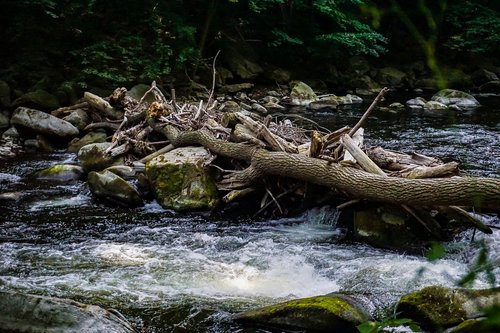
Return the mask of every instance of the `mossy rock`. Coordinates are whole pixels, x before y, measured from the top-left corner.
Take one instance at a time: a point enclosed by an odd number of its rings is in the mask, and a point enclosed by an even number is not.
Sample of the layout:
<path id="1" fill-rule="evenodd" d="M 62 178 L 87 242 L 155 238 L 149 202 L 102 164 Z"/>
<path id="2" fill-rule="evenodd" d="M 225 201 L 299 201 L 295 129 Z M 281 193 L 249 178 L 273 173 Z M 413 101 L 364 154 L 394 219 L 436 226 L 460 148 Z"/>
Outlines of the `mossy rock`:
<path id="1" fill-rule="evenodd" d="M 370 319 L 368 315 L 361 309 L 341 297 L 329 296 L 319 296 L 294 300 L 253 310 L 247 311 L 236 315 L 232 318 L 237 322 L 248 325 L 261 326 L 272 328 L 296 330 L 303 330 L 317 332 L 358 332 L 356 326 Z"/>
<path id="2" fill-rule="evenodd" d="M 296 105 L 302 105 L 307 106 L 312 102 L 317 100 L 318 98 L 316 94 L 310 86 L 305 83 L 301 81 L 294 81 L 290 83 L 291 91 L 290 96 L 291 100 L 291 104 Z"/>
<path id="3" fill-rule="evenodd" d="M 445 333 L 497 333 L 500 331 L 500 327 L 491 325 L 489 325 L 487 318 L 477 318 L 473 319 L 469 319 L 464 321 L 458 325 L 446 330 Z"/>
<path id="4" fill-rule="evenodd" d="M 44 90 L 40 89 L 35 91 L 29 92 L 16 99 L 13 103 L 14 106 L 23 106 L 39 108 L 43 110 L 47 110 L 50 111 L 59 108 L 60 104 L 56 96 L 53 95 Z"/>
<path id="5" fill-rule="evenodd" d="M 85 173 L 82 167 L 73 165 L 58 164 L 42 170 L 36 172 L 31 176 L 39 180 L 52 181 L 62 181 L 60 182 L 69 181 L 74 181 L 82 179 L 84 177 Z"/>
<path id="6" fill-rule="evenodd" d="M 87 133 L 84 137 L 80 138 L 76 138 L 71 141 L 68 145 L 67 151 L 76 153 L 83 147 L 87 145 L 97 143 L 101 143 L 105 142 L 107 138 L 107 134 L 104 132 L 95 131 Z"/>
<path id="7" fill-rule="evenodd" d="M 178 211 L 214 208 L 218 202 L 218 193 L 214 178 L 211 173 L 205 166 L 210 161 L 211 157 L 210 153 L 204 147 L 183 147 L 159 156 L 150 161 L 146 165 L 146 175 L 151 185 L 153 192 L 161 206 L 167 209 L 173 209 Z"/>
<path id="8" fill-rule="evenodd" d="M 90 172 L 88 176 L 88 184 L 92 193 L 98 197 L 106 200 L 126 206 L 132 206 L 134 207 L 143 205 L 143 201 L 140 195 L 134 186 L 133 186 L 122 178 L 110 171 L 105 170 L 100 172 Z"/>
<path id="9" fill-rule="evenodd" d="M 451 89 L 442 89 L 431 98 L 431 101 L 435 101 L 443 104 L 447 106 L 455 105 L 461 108 L 470 108 L 479 107 L 480 103 L 471 95 L 462 91 Z"/>

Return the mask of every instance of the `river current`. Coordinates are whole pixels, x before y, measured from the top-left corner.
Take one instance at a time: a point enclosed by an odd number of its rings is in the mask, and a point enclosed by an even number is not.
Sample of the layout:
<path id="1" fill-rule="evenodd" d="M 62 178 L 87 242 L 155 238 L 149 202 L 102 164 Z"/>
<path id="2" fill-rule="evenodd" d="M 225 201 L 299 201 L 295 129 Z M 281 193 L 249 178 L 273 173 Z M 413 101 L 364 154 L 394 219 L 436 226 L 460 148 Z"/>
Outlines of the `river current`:
<path id="1" fill-rule="evenodd" d="M 371 294 L 376 301 L 372 310 L 376 316 L 392 310 L 385 305 L 394 303 L 401 295 L 428 285 L 455 286 L 473 264 L 481 241 L 487 244 L 497 287 L 500 280 L 500 218 L 493 214 L 479 216 L 488 224 L 495 227 L 493 235 L 485 235 L 468 231 L 445 245 L 446 253 L 442 259 L 430 262 L 423 256 L 373 248 L 367 245 L 342 241 L 343 231 L 336 224 L 340 212 L 328 206 L 312 209 L 299 216 L 270 220 L 253 220 L 245 218 L 221 218 L 192 214 L 180 214 L 163 209 L 153 201 L 138 209 L 114 207 L 95 201 L 84 183 L 57 184 L 30 181 L 27 174 L 57 163 L 78 163 L 73 155 L 60 152 L 45 155 L 25 153 L 20 158 L 0 163 L 0 192 L 20 191 L 22 195 L 18 201 L 0 201 L 0 290 L 9 290 L 67 298 L 117 309 L 144 332 L 257 332 L 230 322 L 231 313 L 295 298 L 319 295 L 337 291 Z M 474 111 L 433 114 L 407 110 L 397 113 L 376 112 L 365 126 L 366 144 L 407 152 L 413 151 L 459 162 L 465 175 L 500 177 L 500 98 L 490 97 L 479 100 L 487 106 Z M 331 113 L 305 114 L 327 127 L 335 129 L 356 123 L 366 106 L 362 105 Z M 480 274 L 474 282 L 473 288 L 485 288 L 493 286 L 484 274 Z"/>

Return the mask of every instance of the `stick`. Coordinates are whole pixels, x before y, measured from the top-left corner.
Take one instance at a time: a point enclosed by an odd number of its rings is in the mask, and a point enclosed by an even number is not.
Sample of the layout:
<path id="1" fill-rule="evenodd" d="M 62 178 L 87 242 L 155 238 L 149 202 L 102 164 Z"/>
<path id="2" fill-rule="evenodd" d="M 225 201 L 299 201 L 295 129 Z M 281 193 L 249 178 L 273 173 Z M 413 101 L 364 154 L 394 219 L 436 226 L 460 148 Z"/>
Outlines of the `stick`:
<path id="1" fill-rule="evenodd" d="M 350 136 L 352 137 L 357 130 L 361 127 L 363 126 L 369 116 L 375 108 L 378 103 L 389 90 L 389 88 L 385 87 L 384 87 L 379 93 L 365 112 L 361 118 L 355 126 L 350 130 L 349 135 Z"/>

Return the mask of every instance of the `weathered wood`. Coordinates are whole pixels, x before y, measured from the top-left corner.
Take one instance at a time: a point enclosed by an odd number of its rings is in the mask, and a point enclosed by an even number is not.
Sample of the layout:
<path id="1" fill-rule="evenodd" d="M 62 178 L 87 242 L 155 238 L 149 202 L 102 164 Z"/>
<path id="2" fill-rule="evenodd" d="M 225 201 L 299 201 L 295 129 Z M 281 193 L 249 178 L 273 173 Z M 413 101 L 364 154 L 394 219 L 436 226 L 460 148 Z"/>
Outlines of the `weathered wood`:
<path id="1" fill-rule="evenodd" d="M 58 108 L 58 109 L 51 111 L 51 115 L 58 117 L 59 117 L 67 113 L 70 113 L 76 110 L 81 109 L 85 109 L 89 107 L 89 104 L 86 102 L 82 102 L 70 106 Z"/>
<path id="2" fill-rule="evenodd" d="M 217 139 L 202 131 L 184 132 L 178 132 L 170 138 L 173 145 L 177 147 L 187 145 L 202 145 L 216 154 L 228 157 L 251 162 L 250 168 L 233 173 L 226 183 L 224 187 L 230 190 L 238 188 L 229 186 L 231 182 L 244 188 L 265 176 L 275 175 L 297 179 L 341 190 L 352 198 L 417 206 L 453 205 L 460 206 L 475 206 L 476 210 L 485 209 L 500 210 L 500 179 L 496 178 L 476 177 L 462 177 L 427 179 L 410 179 L 382 176 L 369 173 L 365 171 L 298 154 L 291 154 L 283 152 L 272 152 L 252 146 L 239 143 L 232 143 Z"/>
<path id="3" fill-rule="evenodd" d="M 383 169 L 394 171 L 399 171 L 420 166 L 432 167 L 444 164 L 442 161 L 436 158 L 430 157 L 423 155 L 414 153 L 410 155 L 392 151 L 386 150 L 380 147 L 375 147 L 367 150 L 367 154 L 370 158 L 372 160 Z"/>
<path id="4" fill-rule="evenodd" d="M 119 128 L 119 124 L 115 123 L 105 122 L 99 122 L 95 123 L 92 123 L 88 125 L 84 128 L 84 131 L 90 131 L 96 129 L 102 128 L 106 129 L 110 129 L 114 131 L 115 131 Z"/>
<path id="5" fill-rule="evenodd" d="M 352 138 L 347 134 L 342 135 L 340 140 L 346 151 L 344 151 L 344 156 L 343 160 L 346 161 L 356 162 L 360 159 L 363 164 L 360 163 L 366 171 L 374 173 L 378 173 L 378 167 L 376 164 L 371 161 L 361 149 L 363 142 L 363 137 L 364 131 L 361 127 L 354 135 Z M 377 171 L 371 171 L 376 169 Z"/>
<path id="6" fill-rule="evenodd" d="M 318 157 L 321 153 L 322 152 L 324 143 L 322 138 L 319 132 L 315 131 L 312 132 L 310 147 L 309 152 L 309 156 L 312 157 Z"/>
<path id="7" fill-rule="evenodd" d="M 457 162 L 450 162 L 448 163 L 430 167 L 424 166 L 420 166 L 399 171 L 400 172 L 391 173 L 391 176 L 397 176 L 414 179 L 421 178 L 426 178 L 447 177 L 451 176 L 458 175 L 459 171 L 458 164 Z"/>
<path id="8" fill-rule="evenodd" d="M 349 136 L 351 136 L 351 137 L 355 134 L 358 129 L 362 127 L 368 118 L 375 108 L 378 103 L 382 100 L 384 96 L 389 90 L 387 87 L 384 87 L 379 93 L 365 112 L 358 122 L 349 132 Z"/>
<path id="9" fill-rule="evenodd" d="M 123 118 L 123 112 L 112 107 L 109 102 L 98 96 L 89 92 L 84 92 L 84 99 L 90 106 L 99 111 L 106 117 L 112 119 L 118 120 Z"/>

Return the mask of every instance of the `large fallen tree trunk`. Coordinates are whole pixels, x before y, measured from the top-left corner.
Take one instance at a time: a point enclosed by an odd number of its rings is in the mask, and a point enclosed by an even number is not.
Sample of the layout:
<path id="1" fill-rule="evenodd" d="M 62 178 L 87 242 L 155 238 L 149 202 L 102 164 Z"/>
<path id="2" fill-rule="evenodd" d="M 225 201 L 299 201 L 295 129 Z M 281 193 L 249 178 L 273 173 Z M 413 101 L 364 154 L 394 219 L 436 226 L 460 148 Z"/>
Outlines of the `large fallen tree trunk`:
<path id="1" fill-rule="evenodd" d="M 228 178 L 224 179 L 222 183 L 226 189 L 241 188 L 248 186 L 265 176 L 273 175 L 293 178 L 341 190 L 352 197 L 377 201 L 402 204 L 407 204 L 413 206 L 432 206 L 441 205 L 472 206 L 478 209 L 500 210 L 500 179 L 496 178 L 474 177 L 460 177 L 429 179 L 407 179 L 375 175 L 355 168 L 299 154 L 280 152 L 272 152 L 250 145 L 239 143 L 233 143 L 218 139 L 203 131 L 179 132 L 170 126 L 166 131 L 172 144 L 177 147 L 189 145 L 202 145 L 216 154 L 236 159 L 245 160 L 251 163 L 248 168 L 231 174 Z"/>

